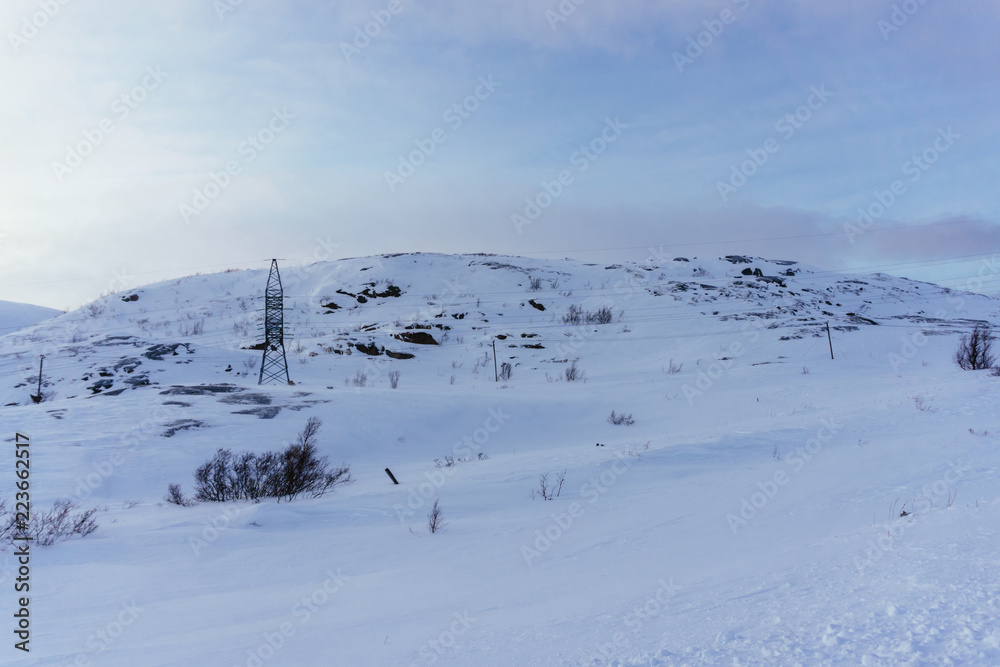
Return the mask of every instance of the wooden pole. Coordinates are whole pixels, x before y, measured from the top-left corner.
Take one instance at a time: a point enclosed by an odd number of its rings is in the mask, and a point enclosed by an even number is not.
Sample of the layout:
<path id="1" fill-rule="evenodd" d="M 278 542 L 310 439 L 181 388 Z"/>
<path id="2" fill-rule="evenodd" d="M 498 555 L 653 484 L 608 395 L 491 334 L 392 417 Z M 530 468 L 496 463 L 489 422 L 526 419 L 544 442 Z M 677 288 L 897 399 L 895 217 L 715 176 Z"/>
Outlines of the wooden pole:
<path id="1" fill-rule="evenodd" d="M 385 471 L 386 473 L 392 481 L 394 485 L 398 485 L 399 483 L 391 472 L 389 468 L 386 468 Z"/>
<path id="2" fill-rule="evenodd" d="M 835 359 L 832 346 L 832 338 L 831 336 L 829 322 L 827 322 L 826 327 L 828 336 L 828 340 L 830 348 L 831 360 Z"/>
<path id="3" fill-rule="evenodd" d="M 38 384 L 37 395 L 32 395 L 31 397 L 34 403 L 40 403 L 42 399 L 42 371 L 44 358 L 44 354 L 40 356 L 40 361 L 38 379 Z"/>
<path id="4" fill-rule="evenodd" d="M 497 361 L 496 356 L 495 337 L 492 342 L 493 352 L 495 371 L 495 382 L 498 382 L 498 378 Z"/>

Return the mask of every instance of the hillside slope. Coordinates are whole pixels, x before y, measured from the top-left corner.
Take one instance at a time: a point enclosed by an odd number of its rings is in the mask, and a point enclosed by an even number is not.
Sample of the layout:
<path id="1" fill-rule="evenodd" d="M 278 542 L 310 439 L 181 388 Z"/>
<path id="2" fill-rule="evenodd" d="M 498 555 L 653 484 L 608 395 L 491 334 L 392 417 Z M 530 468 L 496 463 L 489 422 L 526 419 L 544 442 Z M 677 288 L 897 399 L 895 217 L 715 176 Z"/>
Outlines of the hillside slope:
<path id="1" fill-rule="evenodd" d="M 41 507 L 66 496 L 101 510 L 96 533 L 33 552 L 32 653 L 0 648 L 5 663 L 36 665 L 399 665 L 1000 664 L 996 470 L 1000 469 L 995 401 L 1000 377 L 958 370 L 951 358 L 959 336 L 976 322 L 1000 320 L 997 300 L 888 276 L 844 276 L 790 262 L 738 257 L 601 265 L 507 257 L 414 254 L 353 259 L 284 270 L 286 346 L 292 385 L 257 385 L 264 270 L 182 278 L 111 297 L 0 339 L 4 425 L 32 436 L 31 497 Z M 285 446 L 312 416 L 322 419 L 321 450 L 334 463 L 349 463 L 356 482 L 328 496 L 289 503 L 203 503 L 186 509 L 161 502 L 169 482 L 193 491 L 192 472 L 220 447 L 261 452 Z M 46 354 L 45 403 L 30 405 L 38 354 Z M 445 510 L 446 529 L 431 536 L 425 515 L 436 498 Z M 542 474 L 565 482 L 551 502 L 538 497 Z M 15 477 L 11 457 L 0 463 L 0 490 L 8 497 Z M 9 589 L 16 560 L 0 553 L 0 573 Z M 510 378 L 495 382 L 493 344 L 498 372 L 509 363 Z M 609 424 L 612 409 L 635 423 Z M 10 593 L 0 603 L 13 615 Z"/>

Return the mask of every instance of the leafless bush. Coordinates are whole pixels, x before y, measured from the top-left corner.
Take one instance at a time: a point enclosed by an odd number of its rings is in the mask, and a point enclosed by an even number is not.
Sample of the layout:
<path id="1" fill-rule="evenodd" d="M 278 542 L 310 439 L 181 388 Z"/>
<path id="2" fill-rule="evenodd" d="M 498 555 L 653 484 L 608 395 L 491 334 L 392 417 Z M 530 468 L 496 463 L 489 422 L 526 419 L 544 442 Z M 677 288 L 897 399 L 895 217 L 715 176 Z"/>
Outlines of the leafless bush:
<path id="1" fill-rule="evenodd" d="M 252 324 L 252 321 L 247 319 L 246 319 L 235 322 L 233 326 L 234 333 L 242 337 L 249 337 Z M 245 302 L 241 301 L 241 306 L 245 306 Z"/>
<path id="2" fill-rule="evenodd" d="M 992 352 L 992 345 L 995 339 L 990 325 L 981 323 L 976 325 L 970 334 L 963 335 L 959 347 L 955 353 L 955 362 L 964 370 L 981 370 L 993 367 L 996 360 Z"/>
<path id="3" fill-rule="evenodd" d="M 572 382 L 585 380 L 585 374 L 582 370 L 578 368 L 576 361 L 573 361 L 569 367 L 564 370 L 564 374 L 566 381 Z"/>
<path id="4" fill-rule="evenodd" d="M 80 511 L 78 502 L 67 499 L 56 500 L 50 510 L 32 510 L 29 514 L 27 523 L 18 520 L 18 513 L 9 511 L 5 501 L 0 501 L 0 533 L 1 551 L 17 536 L 30 536 L 34 544 L 41 547 L 50 546 L 69 539 L 74 536 L 84 537 L 94 532 L 99 527 L 94 516 L 100 509 L 95 507 Z"/>
<path id="5" fill-rule="evenodd" d="M 541 289 L 541 285 L 542 279 L 537 277 L 529 277 L 529 291 L 538 291 Z"/>
<path id="6" fill-rule="evenodd" d="M 428 529 L 431 534 L 434 534 L 444 529 L 447 523 L 443 520 L 443 511 L 439 504 L 439 500 L 436 499 L 428 515 Z"/>
<path id="7" fill-rule="evenodd" d="M 584 319 L 584 312 L 581 306 L 577 305 L 570 305 L 567 313 L 563 315 L 562 320 L 563 324 L 574 325 L 579 325 L 583 323 Z"/>
<path id="8" fill-rule="evenodd" d="M 258 361 L 256 357 L 247 357 L 243 359 L 243 376 L 249 376 L 256 368 Z"/>
<path id="9" fill-rule="evenodd" d="M 664 369 L 664 373 L 670 375 L 677 374 L 682 370 L 683 364 L 678 364 L 671 358 L 669 362 L 669 366 Z"/>
<path id="10" fill-rule="evenodd" d="M 608 422 L 614 425 L 624 425 L 629 426 L 634 424 L 634 420 L 632 414 L 616 414 L 615 410 L 612 410 L 608 418 Z"/>
<path id="11" fill-rule="evenodd" d="M 400 370 L 393 370 L 388 372 L 388 377 L 390 384 L 391 388 L 397 389 L 400 376 Z"/>
<path id="12" fill-rule="evenodd" d="M 607 324 L 613 322 L 613 314 L 610 307 L 604 306 L 595 311 L 585 311 L 580 305 L 571 305 L 562 318 L 563 324 L 573 325 L 590 324 Z"/>
<path id="13" fill-rule="evenodd" d="M 499 373 L 499 378 L 505 382 L 510 380 L 512 373 L 512 365 L 507 362 L 502 362 Z"/>
<path id="14" fill-rule="evenodd" d="M 435 463 L 436 467 L 441 468 L 449 468 L 455 466 L 455 460 L 453 456 L 446 455 L 441 459 L 435 459 Z"/>
<path id="15" fill-rule="evenodd" d="M 345 384 L 357 388 L 362 388 L 367 386 L 368 378 L 367 374 L 361 371 L 357 371 L 354 377 L 345 379 Z"/>
<path id="16" fill-rule="evenodd" d="M 540 496 L 542 499 L 547 501 L 553 499 L 552 490 L 549 486 L 548 473 L 540 475 L 539 482 L 539 487 L 537 490 L 537 496 Z M 531 498 L 536 499 L 536 490 L 531 490 Z"/>
<path id="17" fill-rule="evenodd" d="M 82 308 L 86 315 L 91 318 L 96 318 L 104 314 L 106 309 L 106 305 L 97 301 L 93 301 Z"/>
<path id="18" fill-rule="evenodd" d="M 548 473 L 542 474 L 539 479 L 539 485 L 537 489 L 531 491 L 531 499 L 540 498 L 547 501 L 560 496 L 562 487 L 564 483 L 567 470 L 565 469 L 557 475 L 555 485 L 551 485 Z"/>
<path id="19" fill-rule="evenodd" d="M 229 449 L 219 449 L 213 458 L 195 471 L 196 499 L 204 501 L 256 500 L 272 497 L 291 501 L 303 494 L 316 498 L 353 481 L 349 467 L 345 464 L 330 470 L 327 457 L 318 456 L 315 440 L 322 421 L 312 416 L 294 443 L 281 452 L 265 452 L 259 455 L 247 451 L 235 457 Z"/>
<path id="20" fill-rule="evenodd" d="M 168 484 L 168 491 L 164 499 L 168 503 L 177 505 L 183 507 L 188 507 L 196 504 L 194 501 L 184 496 L 181 489 L 181 484 Z"/>
<path id="21" fill-rule="evenodd" d="M 586 315 L 586 320 L 588 324 L 608 324 L 612 322 L 613 316 L 611 309 L 609 307 L 605 306 L 593 312 L 588 312 Z"/>

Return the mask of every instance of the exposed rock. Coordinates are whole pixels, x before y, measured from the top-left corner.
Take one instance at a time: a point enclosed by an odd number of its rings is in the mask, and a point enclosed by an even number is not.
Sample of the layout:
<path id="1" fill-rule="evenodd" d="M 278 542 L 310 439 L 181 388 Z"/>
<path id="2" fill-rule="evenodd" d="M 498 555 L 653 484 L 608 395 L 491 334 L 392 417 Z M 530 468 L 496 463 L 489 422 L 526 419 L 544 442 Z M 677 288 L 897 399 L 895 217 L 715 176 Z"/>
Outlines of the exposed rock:
<path id="1" fill-rule="evenodd" d="M 399 333 L 393 335 L 394 338 L 401 341 L 421 345 L 438 345 L 439 343 L 435 340 L 431 334 L 421 331 L 407 331 Z"/>

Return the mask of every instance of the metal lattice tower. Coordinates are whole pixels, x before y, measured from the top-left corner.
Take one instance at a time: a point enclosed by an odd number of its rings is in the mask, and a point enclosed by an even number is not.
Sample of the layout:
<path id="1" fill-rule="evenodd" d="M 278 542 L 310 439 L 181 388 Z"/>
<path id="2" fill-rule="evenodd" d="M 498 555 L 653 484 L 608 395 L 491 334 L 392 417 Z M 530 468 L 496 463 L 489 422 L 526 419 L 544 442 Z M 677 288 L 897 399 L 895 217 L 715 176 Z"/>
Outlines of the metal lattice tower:
<path id="1" fill-rule="evenodd" d="M 265 313 L 264 322 L 265 336 L 264 347 L 259 379 L 259 385 L 272 380 L 283 380 L 285 384 L 290 384 L 283 340 L 283 291 L 276 259 L 273 259 L 265 293 Z"/>

